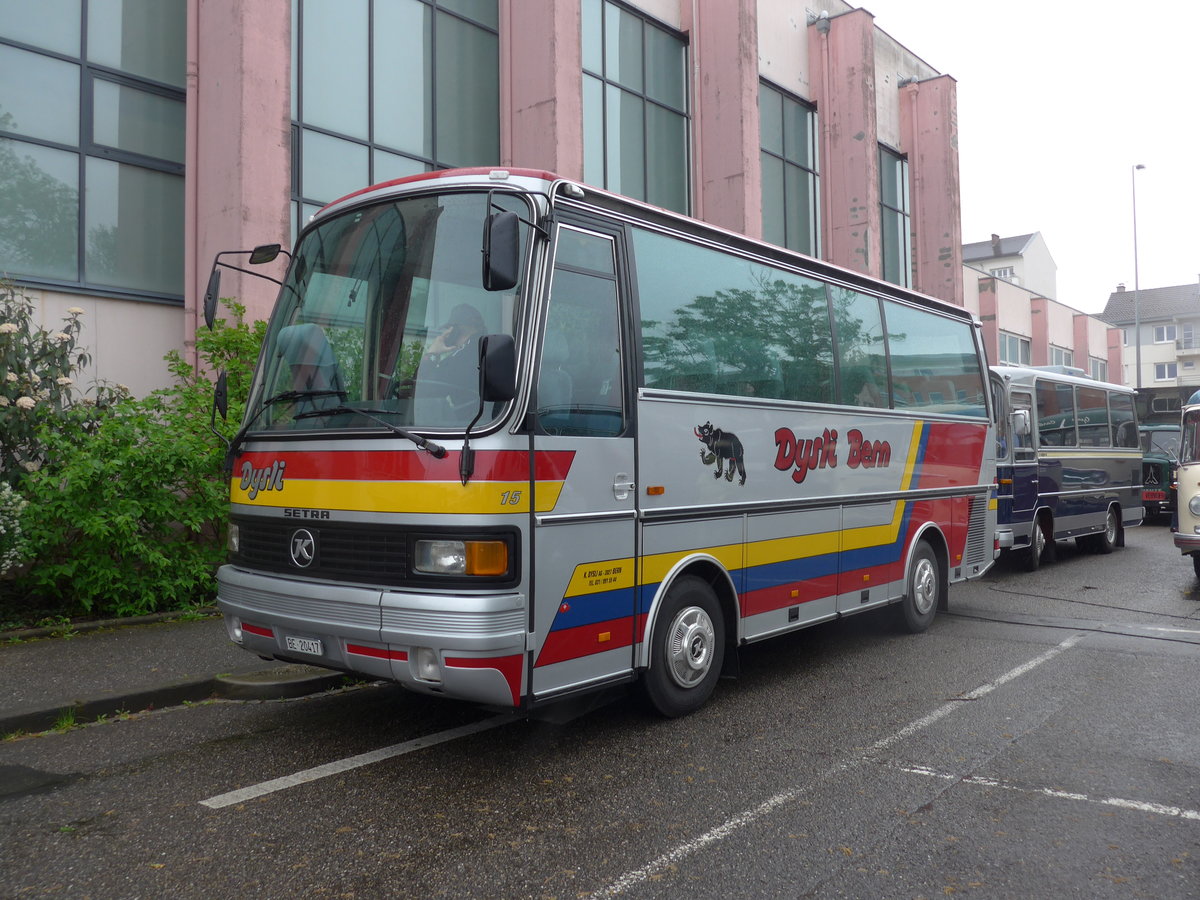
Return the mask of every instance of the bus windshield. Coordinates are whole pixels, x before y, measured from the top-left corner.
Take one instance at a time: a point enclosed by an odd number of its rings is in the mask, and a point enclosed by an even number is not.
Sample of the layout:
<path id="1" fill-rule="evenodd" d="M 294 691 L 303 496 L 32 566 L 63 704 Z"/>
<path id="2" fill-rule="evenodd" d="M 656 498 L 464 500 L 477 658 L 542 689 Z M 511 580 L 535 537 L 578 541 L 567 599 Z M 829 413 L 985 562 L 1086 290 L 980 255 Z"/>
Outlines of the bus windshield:
<path id="1" fill-rule="evenodd" d="M 424 430 L 463 430 L 479 413 L 478 339 L 484 334 L 513 334 L 521 285 L 504 292 L 487 292 L 482 285 L 481 242 L 489 194 L 472 191 L 404 198 L 352 210 L 319 223 L 301 238 L 269 330 L 246 421 L 254 432 L 378 428 L 380 422 Z M 528 208 L 516 196 L 495 194 L 493 206 L 528 216 Z M 499 415 L 505 404 L 493 403 L 480 419 L 480 426 Z M 522 254 L 527 243 L 527 229 L 522 225 Z"/>

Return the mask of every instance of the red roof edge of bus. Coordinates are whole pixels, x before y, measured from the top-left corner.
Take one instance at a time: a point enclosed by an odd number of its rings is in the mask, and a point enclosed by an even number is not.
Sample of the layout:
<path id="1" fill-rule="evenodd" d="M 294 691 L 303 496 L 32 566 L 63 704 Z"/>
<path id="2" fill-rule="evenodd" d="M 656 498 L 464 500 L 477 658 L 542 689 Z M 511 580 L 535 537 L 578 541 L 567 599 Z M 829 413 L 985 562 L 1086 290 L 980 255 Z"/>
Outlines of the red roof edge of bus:
<path id="1" fill-rule="evenodd" d="M 553 173 L 542 170 L 497 166 L 488 167 L 473 167 L 437 170 L 398 178 L 372 185 L 353 192 L 325 205 L 322 211 L 355 197 L 381 188 L 439 178 L 478 175 L 488 175 L 493 172 L 503 171 L 512 176 L 538 178 L 552 182 L 560 179 Z"/>

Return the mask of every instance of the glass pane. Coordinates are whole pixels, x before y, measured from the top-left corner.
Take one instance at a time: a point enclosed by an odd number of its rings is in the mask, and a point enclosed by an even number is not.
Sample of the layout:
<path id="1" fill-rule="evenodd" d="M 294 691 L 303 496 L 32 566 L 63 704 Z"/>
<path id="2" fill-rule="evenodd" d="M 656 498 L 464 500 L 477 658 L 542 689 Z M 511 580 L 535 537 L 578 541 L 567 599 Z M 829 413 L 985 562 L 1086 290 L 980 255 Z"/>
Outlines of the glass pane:
<path id="1" fill-rule="evenodd" d="M 1039 380 L 1036 385 L 1038 426 L 1038 435 L 1041 446 L 1076 446 L 1074 391 L 1072 386 Z"/>
<path id="2" fill-rule="evenodd" d="M 645 26 L 646 46 L 646 93 L 648 97 L 682 112 L 687 109 L 686 78 L 686 45 L 675 37 L 662 30 L 652 26 Z"/>
<path id="3" fill-rule="evenodd" d="M 583 128 L 584 150 L 584 182 L 601 187 L 605 187 L 604 166 L 605 158 L 604 115 L 604 84 L 598 79 L 585 75 L 583 79 Z"/>
<path id="4" fill-rule="evenodd" d="M 94 109 L 93 138 L 94 142 L 119 149 L 180 163 L 184 163 L 185 143 L 185 102 L 96 79 L 94 83 Z"/>
<path id="5" fill-rule="evenodd" d="M 1111 416 L 1111 421 L 1114 428 L 1114 446 L 1133 448 L 1138 446 L 1137 428 L 1133 424 L 1135 420 L 1132 394 L 1114 394 L 1109 397 Z"/>
<path id="6" fill-rule="evenodd" d="M 375 150 L 372 155 L 373 169 L 371 180 L 376 183 L 382 182 L 417 174 L 427 171 L 427 166 L 421 161 L 395 154 Z"/>
<path id="7" fill-rule="evenodd" d="M 645 199 L 645 174 L 643 100 L 610 85 L 606 87 L 607 108 L 606 123 L 607 188 L 637 199 Z"/>
<path id="8" fill-rule="evenodd" d="M 605 6 L 605 42 L 606 64 L 605 76 L 611 81 L 617 82 L 632 90 L 640 92 L 643 88 L 642 67 L 642 33 L 643 27 L 641 19 L 611 4 Z"/>
<path id="9" fill-rule="evenodd" d="M 435 34 L 436 83 L 435 152 L 439 164 L 455 166 L 494 165 L 499 163 L 499 69 L 498 36 L 444 14 L 437 14 Z"/>
<path id="10" fill-rule="evenodd" d="M 881 211 L 882 279 L 903 286 L 908 286 L 910 273 L 908 262 L 908 218 L 892 209 L 885 208 Z"/>
<path id="11" fill-rule="evenodd" d="M 374 142 L 428 158 L 433 157 L 432 11 L 421 2 L 376 4 L 373 28 L 374 62 Z"/>
<path id="12" fill-rule="evenodd" d="M 77 247 L 79 226 L 79 154 L 43 147 L 19 141 L 0 139 L 0 272 L 73 281 L 79 280 Z"/>
<path id="13" fill-rule="evenodd" d="M 182 177 L 90 157 L 86 162 L 86 234 L 85 281 L 151 292 L 180 295 L 183 290 L 183 265 L 184 181 Z"/>
<path id="14" fill-rule="evenodd" d="M 303 57 L 301 87 L 302 120 L 306 123 L 362 139 L 368 138 L 368 0 L 303 0 L 301 41 Z"/>
<path id="15" fill-rule="evenodd" d="M 638 291 L 640 297 L 646 383 L 649 387 L 750 397 L 826 402 L 832 398 L 832 342 L 825 288 L 818 282 L 648 231 L 634 229 Z"/>
<path id="16" fill-rule="evenodd" d="M 602 0 L 583 0 L 581 8 L 582 63 L 584 69 L 598 75 L 603 75 Z"/>
<path id="17" fill-rule="evenodd" d="M 446 9 L 472 19 L 480 24 L 493 29 L 499 29 L 499 21 L 497 0 L 439 0 L 438 5 Z M 376 3 L 376 16 L 378 14 L 381 4 Z"/>
<path id="18" fill-rule="evenodd" d="M 78 57 L 80 53 L 81 21 L 80 0 L 0 0 L 0 34 L 12 40 Z"/>
<path id="19" fill-rule="evenodd" d="M 559 269 L 554 273 L 537 388 L 537 406 L 540 427 L 547 433 L 566 435 L 611 436 L 623 431 L 624 417 L 616 283 L 614 278 Z M 614 267 L 610 240 L 589 235 L 569 235 L 561 232 L 559 259 L 562 263 L 564 249 L 609 271 Z"/>
<path id="20" fill-rule="evenodd" d="M 184 88 L 186 52 L 186 0 L 88 0 L 88 60 L 138 76 Z"/>
<path id="21" fill-rule="evenodd" d="M 369 180 L 367 147 L 362 145 L 305 130 L 302 137 L 302 170 L 301 195 L 311 200 L 323 202 L 330 202 L 366 186 Z"/>
<path id="22" fill-rule="evenodd" d="M 654 204 L 683 213 L 689 212 L 687 126 L 687 120 L 682 116 L 651 104 L 647 104 L 646 165 L 646 199 Z"/>
<path id="23" fill-rule="evenodd" d="M 811 112 L 804 106 L 789 99 L 785 99 L 783 105 L 784 124 L 783 128 L 787 159 L 799 165 L 809 168 L 813 168 L 811 154 L 812 145 L 811 124 Z"/>
<path id="24" fill-rule="evenodd" d="M 983 380 L 976 356 L 972 328 L 968 323 L 938 315 L 929 311 L 884 300 L 893 383 L 894 403 L 896 407 L 931 407 L 941 412 L 981 416 L 986 415 Z"/>
<path id="25" fill-rule="evenodd" d="M 816 255 L 815 240 L 813 225 L 815 218 L 815 193 L 813 189 L 813 176 L 805 170 L 790 164 L 784 164 L 784 170 L 787 217 L 787 247 L 811 255 Z"/>
<path id="26" fill-rule="evenodd" d="M 79 98 L 79 66 L 30 52 L 0 45 L 0 130 L 78 146 Z"/>
<path id="27" fill-rule="evenodd" d="M 763 229 L 763 240 L 784 247 L 786 240 L 785 213 L 783 183 L 783 162 L 776 157 L 766 153 L 761 153 Z"/>
<path id="28" fill-rule="evenodd" d="M 1080 446 L 1110 446 L 1114 436 L 1111 429 L 1108 415 L 1107 392 L 1101 389 L 1081 387 L 1077 389 L 1077 427 Z"/>
<path id="29" fill-rule="evenodd" d="M 780 93 L 765 85 L 760 84 L 759 95 L 760 127 L 760 139 L 762 148 L 776 155 L 783 156 L 783 115 L 782 108 L 784 98 Z"/>
<path id="30" fill-rule="evenodd" d="M 834 286 L 830 288 L 838 345 L 840 400 L 844 404 L 871 407 L 889 407 L 887 392 L 887 369 L 878 299 L 844 288 Z"/>

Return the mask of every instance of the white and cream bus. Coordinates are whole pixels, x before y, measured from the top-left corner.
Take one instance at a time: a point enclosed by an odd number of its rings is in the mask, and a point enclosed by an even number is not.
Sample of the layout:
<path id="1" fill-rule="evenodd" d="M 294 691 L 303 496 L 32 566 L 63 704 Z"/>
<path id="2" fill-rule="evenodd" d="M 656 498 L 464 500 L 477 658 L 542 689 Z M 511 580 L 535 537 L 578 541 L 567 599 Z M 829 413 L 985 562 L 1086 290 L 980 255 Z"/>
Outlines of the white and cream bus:
<path id="1" fill-rule="evenodd" d="M 653 207 L 539 171 L 445 170 L 374 186 L 325 207 L 301 233 L 270 324 L 242 428 L 231 446 L 231 556 L 219 573 L 219 601 L 231 638 L 252 653 L 393 680 L 416 691 L 518 709 L 632 681 L 663 715 L 680 715 L 702 705 L 743 644 L 885 606 L 904 630 L 922 631 L 946 603 L 948 584 L 983 574 L 995 557 L 994 438 L 986 369 L 977 323 L 959 308 Z"/>

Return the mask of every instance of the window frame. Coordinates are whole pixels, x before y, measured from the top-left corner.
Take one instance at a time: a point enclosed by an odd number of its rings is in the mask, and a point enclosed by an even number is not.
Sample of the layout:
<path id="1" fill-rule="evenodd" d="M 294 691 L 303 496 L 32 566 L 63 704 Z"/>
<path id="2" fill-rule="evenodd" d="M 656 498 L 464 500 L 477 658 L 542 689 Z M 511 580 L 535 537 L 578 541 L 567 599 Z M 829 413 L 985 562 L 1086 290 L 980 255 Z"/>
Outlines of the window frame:
<path id="1" fill-rule="evenodd" d="M 878 153 L 880 204 L 879 216 L 880 228 L 880 279 L 911 289 L 913 277 L 910 167 L 907 156 L 879 143 Z M 898 180 L 898 194 L 903 206 L 897 206 L 885 199 L 884 182 L 884 171 L 885 161 L 897 164 L 900 176 Z M 890 277 L 888 269 L 890 228 L 889 221 L 898 228 L 896 233 L 903 245 L 895 249 L 899 271 L 895 274 L 899 280 Z"/>
<path id="2" fill-rule="evenodd" d="M 782 151 L 778 152 L 765 146 L 762 105 L 760 98 L 760 156 L 775 159 L 782 168 L 785 189 L 781 201 L 781 217 L 784 231 L 782 242 L 775 241 L 773 236 L 767 235 L 766 208 L 766 196 L 761 198 L 764 238 L 786 248 L 819 258 L 822 250 L 821 219 L 821 197 L 819 120 L 816 107 L 765 79 L 759 79 L 759 96 L 768 91 L 779 95 L 783 117 L 781 125 Z M 789 209 L 786 187 L 789 167 L 799 173 L 807 182 L 813 207 L 805 212 L 811 241 L 807 247 L 791 241 L 792 228 L 802 229 L 801 221 L 794 210 Z M 802 110 L 808 121 L 809 148 L 808 155 L 812 166 L 797 162 L 789 157 L 786 128 L 788 103 Z"/>
<path id="3" fill-rule="evenodd" d="M 70 154 L 75 157 L 75 279 L 58 278 L 9 270 L 10 277 L 24 285 L 69 293 L 183 306 L 185 276 L 181 253 L 178 292 L 109 284 L 89 278 L 88 251 L 88 161 L 93 159 L 136 168 L 179 178 L 179 194 L 182 202 L 185 189 L 185 164 L 183 159 L 176 160 L 125 149 L 96 141 L 96 107 L 94 94 L 97 83 L 110 84 L 179 103 L 186 115 L 186 87 L 139 75 L 90 60 L 88 56 L 88 38 L 89 0 L 81 0 L 77 53 L 43 47 L 0 35 L 0 45 L 75 66 L 78 70 L 78 125 L 75 143 L 43 138 L 16 131 L 0 130 L 0 138 L 17 146 L 26 145 Z M 182 245 L 184 222 L 179 220 L 179 237 Z M 180 62 L 181 82 L 187 77 Z"/>

